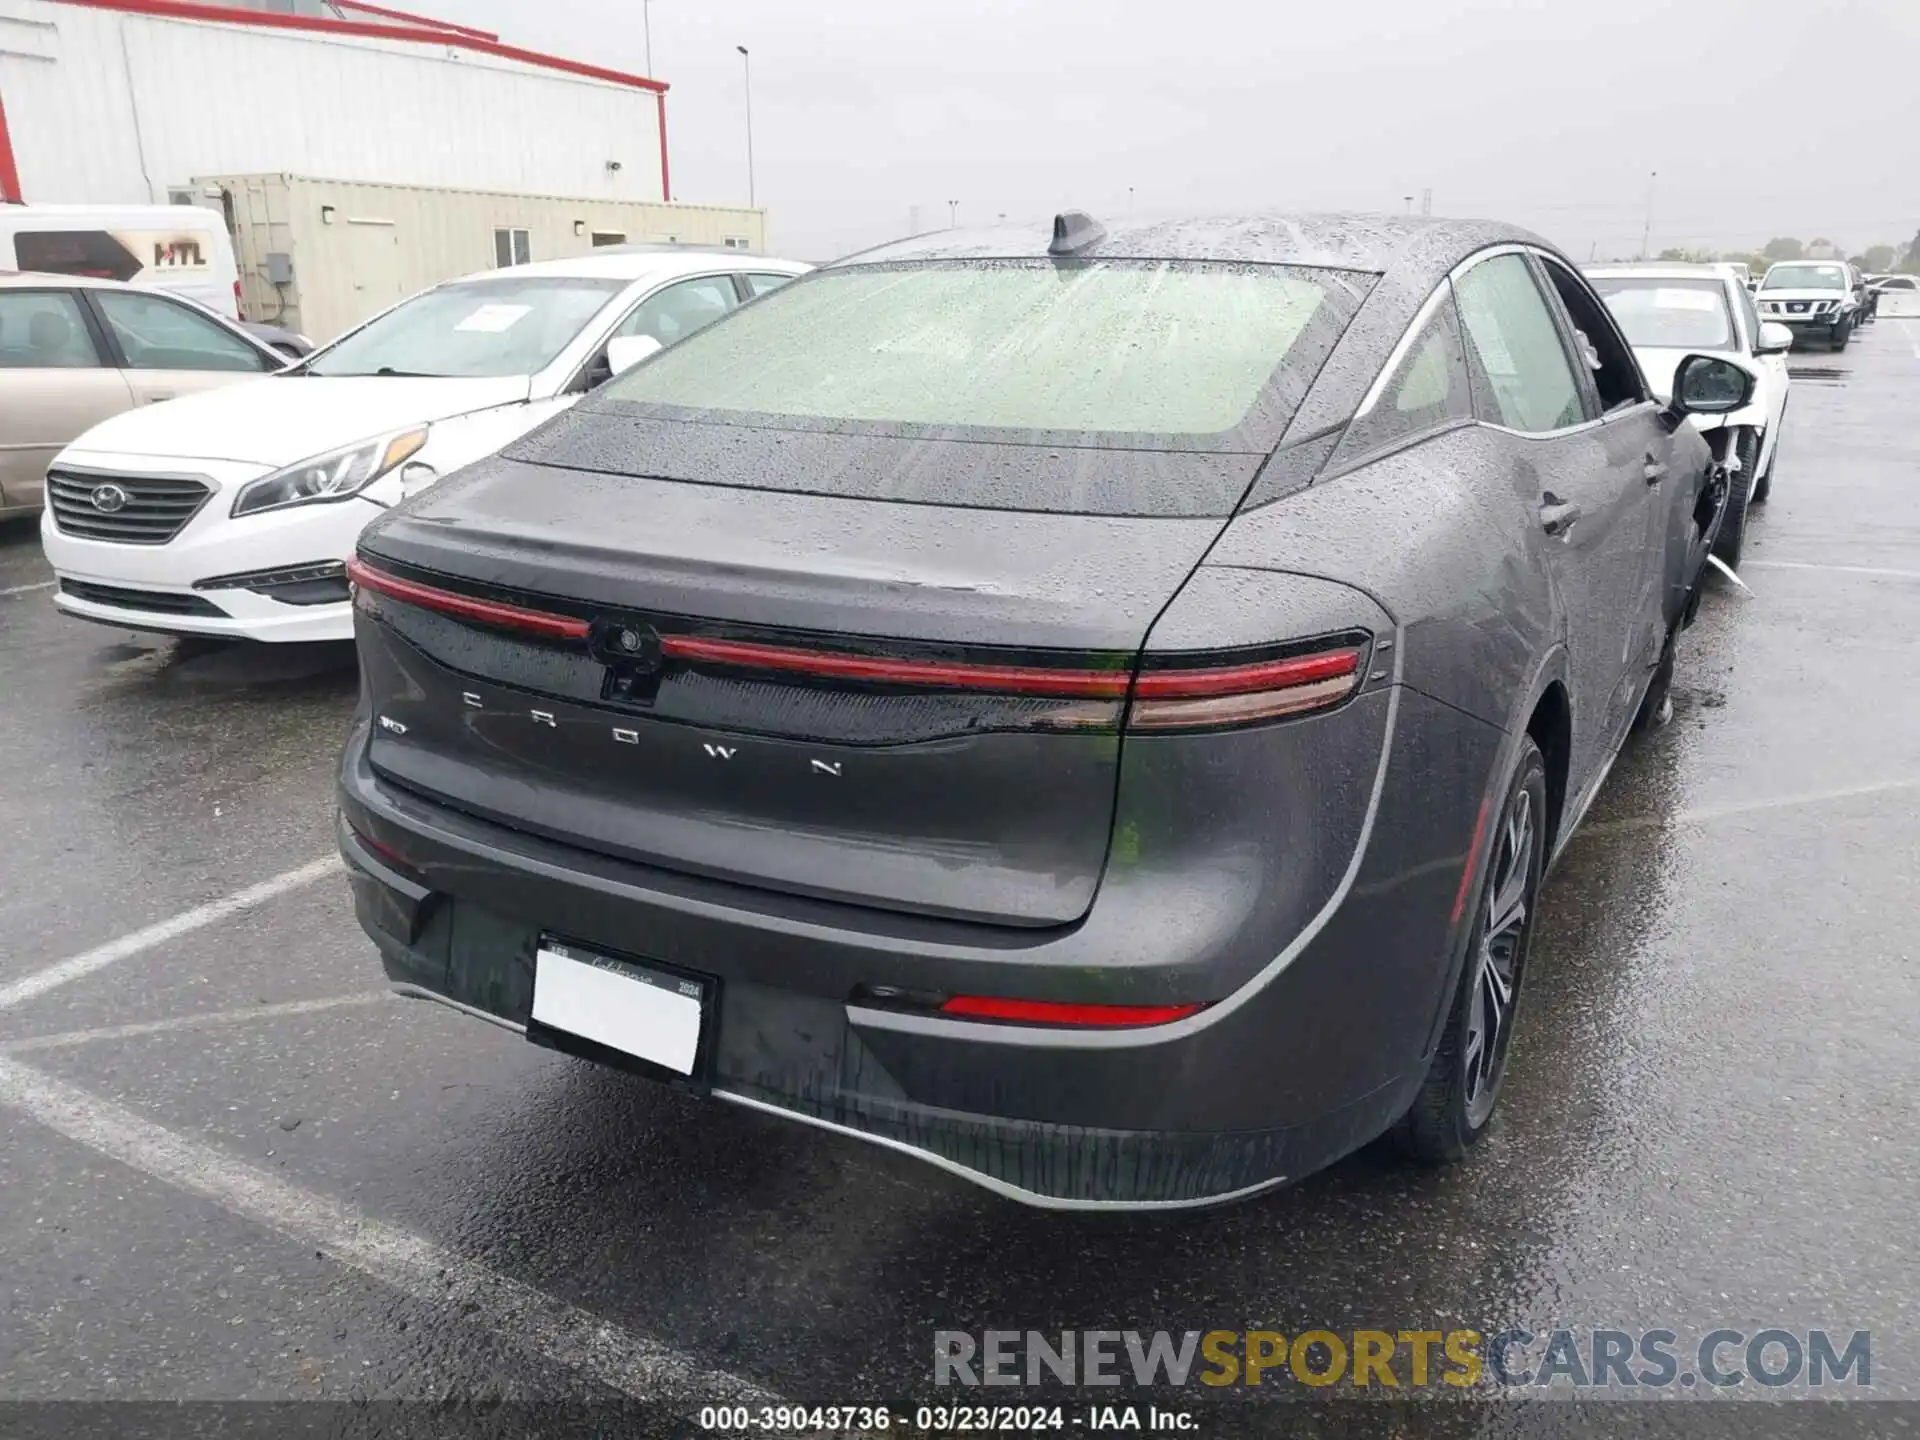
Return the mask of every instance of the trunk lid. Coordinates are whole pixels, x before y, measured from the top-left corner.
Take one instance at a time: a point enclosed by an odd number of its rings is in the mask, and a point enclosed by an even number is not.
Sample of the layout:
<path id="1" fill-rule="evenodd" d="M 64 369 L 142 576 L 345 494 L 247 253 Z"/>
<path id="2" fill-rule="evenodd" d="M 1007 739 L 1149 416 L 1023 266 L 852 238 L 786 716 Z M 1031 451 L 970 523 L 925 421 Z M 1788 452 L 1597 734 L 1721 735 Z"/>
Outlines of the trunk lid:
<path id="1" fill-rule="evenodd" d="M 370 762 L 384 777 L 495 821 L 592 849 L 692 873 L 896 910 L 1031 927 L 1070 923 L 1089 909 L 1106 860 L 1117 789 L 1120 704 L 1103 679 L 1079 699 L 1032 694 L 1023 674 L 1127 675 L 1154 619 L 1217 537 L 1223 518 L 1104 516 L 898 503 L 590 473 L 493 458 L 382 519 L 362 537 L 362 561 L 392 582 L 386 592 L 361 584 L 360 642 L 373 723 Z M 1258 458 L 1208 455 L 1208 466 L 1239 465 L 1250 479 Z M 404 587 L 465 598 L 416 604 Z"/>

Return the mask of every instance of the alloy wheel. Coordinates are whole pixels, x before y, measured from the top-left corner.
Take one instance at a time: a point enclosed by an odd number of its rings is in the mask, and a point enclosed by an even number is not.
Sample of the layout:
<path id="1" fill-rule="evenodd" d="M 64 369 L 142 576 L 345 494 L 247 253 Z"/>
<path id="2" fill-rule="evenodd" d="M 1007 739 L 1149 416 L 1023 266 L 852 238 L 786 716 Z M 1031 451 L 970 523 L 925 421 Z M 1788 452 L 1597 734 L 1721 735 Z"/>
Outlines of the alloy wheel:
<path id="1" fill-rule="evenodd" d="M 1532 796 L 1524 786 L 1514 794 L 1496 837 L 1486 892 L 1486 912 L 1473 962 L 1475 969 L 1462 1051 L 1463 1096 L 1468 1124 L 1477 1130 L 1490 1117 L 1499 1089 L 1512 1030 L 1528 932 L 1536 834 Z"/>

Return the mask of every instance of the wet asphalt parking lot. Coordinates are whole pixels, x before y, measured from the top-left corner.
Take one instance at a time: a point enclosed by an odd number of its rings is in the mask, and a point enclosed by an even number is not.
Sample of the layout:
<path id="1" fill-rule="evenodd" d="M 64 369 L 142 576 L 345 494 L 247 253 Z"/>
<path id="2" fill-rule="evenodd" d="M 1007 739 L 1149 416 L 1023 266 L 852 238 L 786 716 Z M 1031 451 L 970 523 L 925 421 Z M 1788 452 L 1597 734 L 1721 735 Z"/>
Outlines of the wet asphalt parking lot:
<path id="1" fill-rule="evenodd" d="M 229 648 L 135 636 L 59 617 L 33 525 L 0 526 L 0 1245 L 6 1272 L 0 1399 L 586 1401 L 634 1396 L 629 1433 L 665 1434 L 714 1401 L 901 1402 L 929 1398 L 934 1330 L 1554 1328 L 1871 1331 L 1873 1398 L 1920 1400 L 1920 1148 L 1912 1137 L 1920 1067 L 1920 321 L 1881 320 L 1844 353 L 1802 352 L 1771 499 L 1751 524 L 1743 594 L 1717 581 L 1682 652 L 1674 723 L 1626 752 L 1547 892 L 1524 1019 L 1496 1132 L 1464 1166 L 1411 1170 L 1374 1147 L 1287 1191 L 1215 1212 L 1138 1218 L 1028 1212 L 908 1159 L 598 1070 L 440 1008 L 389 997 L 332 861 L 332 770 L 357 683 L 348 651 Z M 1204 1433 L 1267 1433 L 1271 1388 L 1176 1395 Z M 1540 1412 L 1500 1410 L 1467 1427 L 1528 1430 Z"/>

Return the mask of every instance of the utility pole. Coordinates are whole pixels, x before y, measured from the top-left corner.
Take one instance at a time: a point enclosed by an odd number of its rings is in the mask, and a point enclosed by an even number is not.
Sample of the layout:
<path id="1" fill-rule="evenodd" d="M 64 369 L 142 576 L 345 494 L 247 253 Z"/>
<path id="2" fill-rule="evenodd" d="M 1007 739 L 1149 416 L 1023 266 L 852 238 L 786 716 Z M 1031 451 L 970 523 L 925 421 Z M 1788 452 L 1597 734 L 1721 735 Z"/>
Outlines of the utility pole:
<path id="1" fill-rule="evenodd" d="M 1650 239 L 1657 171 L 1650 172 L 1646 208 L 1646 215 L 1640 257 L 1643 261 L 1649 258 Z"/>
<path id="2" fill-rule="evenodd" d="M 950 228 L 957 228 L 957 212 L 958 200 L 949 200 L 950 214 Z"/>
<path id="3" fill-rule="evenodd" d="M 908 235 L 919 235 L 921 231 L 921 207 L 917 205 L 911 205 L 908 211 Z"/>
<path id="4" fill-rule="evenodd" d="M 756 208 L 752 124 L 752 117 L 749 49 L 743 45 L 736 45 L 736 49 L 743 59 L 743 77 L 745 88 L 747 163 L 749 183 L 749 209 Z"/>
<path id="5" fill-rule="evenodd" d="M 650 6 L 651 0 L 642 0 L 643 10 L 643 28 L 645 48 L 645 58 L 648 78 L 654 78 L 653 62 L 651 52 L 650 27 Z"/>
<path id="6" fill-rule="evenodd" d="M 1432 213 L 1432 202 L 1433 190 L 1429 187 L 1422 190 L 1421 213 L 1423 217 L 1430 217 Z"/>

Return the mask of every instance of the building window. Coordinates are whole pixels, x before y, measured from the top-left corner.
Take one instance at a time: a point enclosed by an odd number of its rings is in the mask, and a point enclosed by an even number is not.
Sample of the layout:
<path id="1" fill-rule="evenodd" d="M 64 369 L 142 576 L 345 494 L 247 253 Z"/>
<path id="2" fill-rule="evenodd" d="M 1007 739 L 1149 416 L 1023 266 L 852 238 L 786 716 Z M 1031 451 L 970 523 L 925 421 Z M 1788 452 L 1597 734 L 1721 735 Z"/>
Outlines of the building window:
<path id="1" fill-rule="evenodd" d="M 525 229 L 496 228 L 493 232 L 496 267 L 503 268 L 526 264 L 531 260 L 529 231 Z"/>
<path id="2" fill-rule="evenodd" d="M 591 245 L 596 248 L 606 246 L 623 245 L 628 241 L 625 232 L 621 232 L 594 230 L 591 234 Z"/>
<path id="3" fill-rule="evenodd" d="M 723 240 L 723 246 L 730 249 L 745 250 L 750 248 L 750 238 L 745 236 L 726 236 Z"/>

